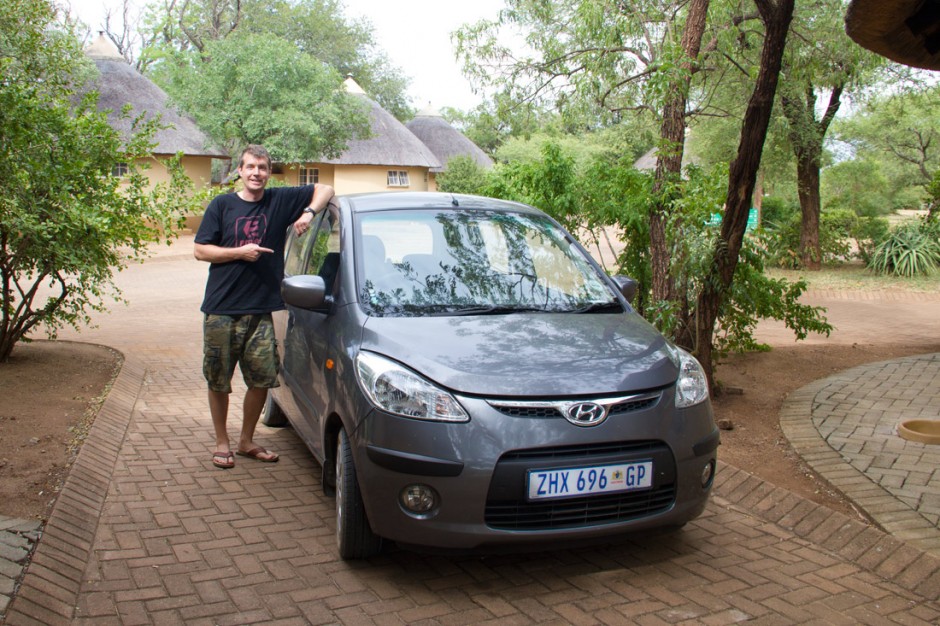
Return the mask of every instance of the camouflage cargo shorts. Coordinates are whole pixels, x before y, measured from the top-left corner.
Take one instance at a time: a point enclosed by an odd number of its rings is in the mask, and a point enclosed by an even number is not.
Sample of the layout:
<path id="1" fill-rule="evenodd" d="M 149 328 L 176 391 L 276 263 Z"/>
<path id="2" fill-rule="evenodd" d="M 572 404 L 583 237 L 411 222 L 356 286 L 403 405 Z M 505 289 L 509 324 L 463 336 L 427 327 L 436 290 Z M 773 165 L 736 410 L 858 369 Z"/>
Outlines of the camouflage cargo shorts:
<path id="1" fill-rule="evenodd" d="M 240 367 L 245 384 L 250 388 L 272 388 L 278 386 L 279 360 L 271 313 L 250 315 L 206 315 L 204 322 L 204 353 L 203 372 L 210 390 L 229 394 L 232 390 L 231 382 L 237 362 Z"/>

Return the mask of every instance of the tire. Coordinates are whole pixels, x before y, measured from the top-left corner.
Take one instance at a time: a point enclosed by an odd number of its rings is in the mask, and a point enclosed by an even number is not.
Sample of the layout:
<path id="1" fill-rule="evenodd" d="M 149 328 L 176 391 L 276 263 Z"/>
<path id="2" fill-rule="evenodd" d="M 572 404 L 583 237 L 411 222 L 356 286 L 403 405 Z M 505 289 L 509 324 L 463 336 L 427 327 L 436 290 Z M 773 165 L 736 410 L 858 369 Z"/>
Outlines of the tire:
<path id="1" fill-rule="evenodd" d="M 271 427 L 283 427 L 288 425 L 288 421 L 286 415 L 274 399 L 272 393 L 269 391 L 262 414 L 261 422 L 265 425 Z"/>
<path id="2" fill-rule="evenodd" d="M 354 559 L 367 558 L 378 554 L 381 549 L 381 538 L 374 534 L 369 524 L 362 499 L 351 448 L 345 429 L 341 429 L 339 433 L 336 452 L 335 504 L 336 516 L 336 535 L 339 554 L 344 559 Z"/>

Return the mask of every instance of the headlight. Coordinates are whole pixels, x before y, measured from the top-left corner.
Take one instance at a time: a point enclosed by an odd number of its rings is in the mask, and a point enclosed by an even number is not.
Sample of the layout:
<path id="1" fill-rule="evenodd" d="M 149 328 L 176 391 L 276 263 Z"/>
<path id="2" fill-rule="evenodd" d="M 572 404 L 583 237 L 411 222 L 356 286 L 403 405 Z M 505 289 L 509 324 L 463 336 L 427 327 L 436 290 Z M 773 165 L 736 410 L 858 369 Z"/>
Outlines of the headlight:
<path id="1" fill-rule="evenodd" d="M 686 351 L 678 347 L 670 346 L 673 359 L 679 367 L 679 374 L 676 384 L 675 404 L 677 408 L 686 408 L 705 401 L 709 397 L 708 384 L 704 371 L 698 361 Z"/>
<path id="2" fill-rule="evenodd" d="M 453 396 L 419 375 L 390 360 L 368 352 L 360 352 L 356 359 L 356 369 L 359 382 L 364 391 L 375 406 L 390 413 L 416 419 L 451 422 L 465 422 L 470 420 L 468 415 Z"/>

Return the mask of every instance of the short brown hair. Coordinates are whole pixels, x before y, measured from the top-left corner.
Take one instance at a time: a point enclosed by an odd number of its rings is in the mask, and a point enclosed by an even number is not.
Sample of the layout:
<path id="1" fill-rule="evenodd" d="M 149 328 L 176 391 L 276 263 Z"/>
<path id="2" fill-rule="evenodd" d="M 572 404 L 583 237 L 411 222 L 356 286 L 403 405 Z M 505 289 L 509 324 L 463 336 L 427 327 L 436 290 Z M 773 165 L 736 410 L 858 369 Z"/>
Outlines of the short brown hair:
<path id="1" fill-rule="evenodd" d="M 271 166 L 271 158 L 269 153 L 263 146 L 255 144 L 249 144 L 243 151 L 240 156 L 239 163 L 239 169 L 243 166 L 245 154 L 249 154 L 258 159 L 264 159 L 267 163 L 269 170 Z"/>

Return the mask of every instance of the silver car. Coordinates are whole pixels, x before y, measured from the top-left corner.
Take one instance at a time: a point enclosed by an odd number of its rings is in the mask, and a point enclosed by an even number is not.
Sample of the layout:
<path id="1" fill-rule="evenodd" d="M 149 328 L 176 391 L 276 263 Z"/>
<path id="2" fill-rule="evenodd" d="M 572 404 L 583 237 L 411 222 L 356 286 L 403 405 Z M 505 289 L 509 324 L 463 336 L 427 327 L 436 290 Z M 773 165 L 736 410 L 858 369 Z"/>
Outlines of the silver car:
<path id="1" fill-rule="evenodd" d="M 291 424 L 323 467 L 323 489 L 335 497 L 337 540 L 342 558 L 364 558 L 379 552 L 385 539 L 405 546 L 483 550 L 503 546 L 609 537 L 640 529 L 681 526 L 704 511 L 713 481 L 719 440 L 702 369 L 694 358 L 671 344 L 629 306 L 637 285 L 628 277 L 608 277 L 568 232 L 544 213 L 529 206 L 487 198 L 437 193 L 374 193 L 342 197 L 316 218 L 307 234 L 288 237 L 282 293 L 288 308 L 274 315 L 281 360 L 281 386 L 270 395 L 263 422 L 269 425 Z"/>

